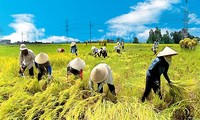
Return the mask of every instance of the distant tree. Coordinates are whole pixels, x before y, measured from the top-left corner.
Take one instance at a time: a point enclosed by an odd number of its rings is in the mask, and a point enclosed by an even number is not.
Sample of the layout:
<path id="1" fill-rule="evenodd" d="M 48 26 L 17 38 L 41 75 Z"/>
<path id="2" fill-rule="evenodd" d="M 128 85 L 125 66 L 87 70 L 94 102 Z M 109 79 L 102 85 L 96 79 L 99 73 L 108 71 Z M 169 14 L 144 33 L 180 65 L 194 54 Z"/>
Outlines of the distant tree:
<path id="1" fill-rule="evenodd" d="M 161 42 L 159 43 L 169 44 L 174 43 L 172 39 L 171 39 L 168 31 L 165 32 L 167 33 L 163 35 L 161 39 Z"/>
<path id="2" fill-rule="evenodd" d="M 157 27 L 156 26 L 155 31 L 152 30 L 152 28 L 149 32 L 149 37 L 146 42 L 149 43 L 154 43 L 155 40 L 159 40 L 162 38 L 161 30 Z M 159 42 L 160 42 L 161 41 L 159 41 Z"/>
<path id="3" fill-rule="evenodd" d="M 147 43 L 153 43 L 154 39 L 153 41 L 154 37 L 154 31 L 151 29 L 149 32 L 149 38 L 147 39 Z"/>
<path id="4" fill-rule="evenodd" d="M 139 41 L 137 37 L 134 37 L 133 43 L 139 43 Z"/>
<path id="5" fill-rule="evenodd" d="M 124 38 L 121 38 L 121 42 L 124 41 Z"/>
<path id="6" fill-rule="evenodd" d="M 177 32 L 176 30 L 175 32 L 171 32 L 170 34 L 174 42 L 174 43 L 179 44 L 179 41 L 183 38 L 182 33 L 181 31 Z"/>
<path id="7" fill-rule="evenodd" d="M 199 41 L 200 41 L 200 38 L 198 37 L 194 37 Z"/>
<path id="8" fill-rule="evenodd" d="M 116 39 L 116 42 L 120 42 L 120 38 L 118 36 Z"/>

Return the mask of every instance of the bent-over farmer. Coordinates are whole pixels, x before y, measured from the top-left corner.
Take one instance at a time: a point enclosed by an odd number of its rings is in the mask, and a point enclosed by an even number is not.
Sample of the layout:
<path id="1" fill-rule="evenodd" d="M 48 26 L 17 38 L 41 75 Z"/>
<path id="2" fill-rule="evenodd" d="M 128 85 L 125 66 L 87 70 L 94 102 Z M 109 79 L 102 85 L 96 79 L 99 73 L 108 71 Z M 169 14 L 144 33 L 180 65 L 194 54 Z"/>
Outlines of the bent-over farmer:
<path id="1" fill-rule="evenodd" d="M 38 71 L 39 69 L 38 77 L 38 81 L 41 80 L 43 75 L 47 74 L 48 78 L 48 80 L 52 79 L 52 75 L 50 74 L 52 74 L 52 70 L 49 59 L 48 55 L 45 53 L 40 53 L 35 57 L 35 61 L 38 65 Z"/>
<path id="2" fill-rule="evenodd" d="M 99 63 L 101 64 L 96 65 L 92 70 L 90 74 L 89 86 L 90 90 L 94 91 L 94 84 L 95 82 L 98 86 L 98 88 L 97 92 L 102 93 L 103 93 L 103 85 L 106 84 L 108 85 L 110 92 L 114 95 L 116 95 L 115 88 L 114 83 L 113 85 L 113 81 L 112 72 L 110 66 L 108 66 L 108 65 L 104 63 Z"/>
<path id="3" fill-rule="evenodd" d="M 142 97 L 142 101 L 143 103 L 148 96 L 152 88 L 154 92 L 154 93 L 158 94 L 161 100 L 162 98 L 160 86 L 160 76 L 163 74 L 165 78 L 168 82 L 170 85 L 171 83 L 171 82 L 168 76 L 168 69 L 171 63 L 172 57 L 173 56 L 178 54 L 177 52 L 168 47 L 165 47 L 162 51 L 158 53 L 157 58 L 154 59 L 147 71 L 146 76 L 146 85 L 144 93 Z"/>

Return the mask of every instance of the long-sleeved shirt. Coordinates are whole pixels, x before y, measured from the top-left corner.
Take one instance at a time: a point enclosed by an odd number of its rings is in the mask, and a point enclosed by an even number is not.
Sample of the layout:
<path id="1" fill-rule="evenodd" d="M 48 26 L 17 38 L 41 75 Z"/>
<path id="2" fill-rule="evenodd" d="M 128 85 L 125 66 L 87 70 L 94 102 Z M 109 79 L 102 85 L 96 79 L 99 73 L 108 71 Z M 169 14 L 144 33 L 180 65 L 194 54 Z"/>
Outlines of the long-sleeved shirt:
<path id="1" fill-rule="evenodd" d="M 169 65 L 166 60 L 165 60 L 163 56 L 162 57 L 158 57 L 154 59 L 152 63 L 148 69 L 147 74 L 147 76 L 152 76 L 158 78 L 154 80 L 160 80 L 161 73 L 162 74 L 163 74 L 165 78 L 169 83 L 170 81 L 170 80 L 167 73 L 168 71 Z"/>
<path id="2" fill-rule="evenodd" d="M 100 86 L 99 84 L 98 91 L 100 91 L 104 84 L 107 84 L 105 83 L 113 85 L 113 80 L 111 68 L 106 64 L 105 63 L 102 63 L 98 64 L 98 65 L 106 67 L 108 71 L 108 76 L 103 82 L 102 81 Z M 93 85 L 94 83 L 92 79 L 91 78 L 90 76 L 89 85 L 90 90 L 92 90 L 93 92 L 94 88 Z"/>
<path id="3" fill-rule="evenodd" d="M 39 67 L 40 71 L 43 71 L 41 72 L 45 71 L 46 68 L 46 70 L 48 75 L 51 75 L 52 73 L 52 69 L 49 61 L 45 62 L 47 63 L 42 64 L 38 64 L 38 69 Z"/>
<path id="4" fill-rule="evenodd" d="M 73 73 L 71 74 L 78 75 L 79 74 L 81 69 L 75 69 L 71 67 L 71 61 L 70 61 L 67 66 L 67 71 Z"/>
<path id="5" fill-rule="evenodd" d="M 20 67 L 25 66 L 26 66 L 30 69 L 32 66 L 33 68 L 34 58 L 35 60 L 35 55 L 33 51 L 29 49 L 28 50 L 28 54 L 26 56 L 22 54 L 22 53 L 21 51 L 19 56 L 20 60 Z"/>

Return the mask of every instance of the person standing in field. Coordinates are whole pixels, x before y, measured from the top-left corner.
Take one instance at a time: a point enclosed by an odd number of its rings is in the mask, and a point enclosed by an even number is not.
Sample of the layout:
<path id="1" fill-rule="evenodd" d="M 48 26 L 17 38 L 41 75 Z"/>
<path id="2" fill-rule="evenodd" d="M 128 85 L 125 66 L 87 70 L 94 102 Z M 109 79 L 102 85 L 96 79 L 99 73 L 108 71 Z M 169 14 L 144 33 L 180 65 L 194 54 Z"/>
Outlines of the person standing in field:
<path id="1" fill-rule="evenodd" d="M 124 49 L 124 41 L 123 39 L 121 43 L 122 49 L 123 51 Z"/>
<path id="2" fill-rule="evenodd" d="M 108 85 L 110 92 L 114 95 L 116 95 L 115 88 L 114 83 L 113 85 L 113 81 L 112 72 L 110 66 L 108 66 L 108 65 L 104 63 L 99 63 L 101 64 L 96 65 L 92 70 L 90 74 L 89 87 L 91 91 L 94 91 L 94 84 L 95 82 L 98 86 L 98 88 L 97 92 L 102 93 L 103 93 L 103 85 L 106 84 Z"/>
<path id="3" fill-rule="evenodd" d="M 22 76 L 24 76 L 24 72 L 27 67 L 28 67 L 29 71 L 29 74 L 33 79 L 34 75 L 34 69 L 33 67 L 35 56 L 34 52 L 32 50 L 28 49 L 27 48 L 25 44 L 21 44 L 20 47 L 20 56 L 19 54 L 20 67 L 19 74 Z M 37 68 L 37 64 L 35 64 L 36 66 Z"/>
<path id="4" fill-rule="evenodd" d="M 40 81 L 41 80 L 43 75 L 47 74 L 48 80 L 52 79 L 52 74 L 51 76 L 52 72 L 52 70 L 48 57 L 49 56 L 45 53 L 40 53 L 35 57 L 35 61 L 38 65 L 38 71 L 39 69 L 38 77 L 38 81 Z"/>
<path id="5" fill-rule="evenodd" d="M 79 78 L 83 79 L 83 70 L 86 64 L 85 61 L 79 58 L 76 58 L 72 60 L 68 63 L 67 68 L 67 76 L 70 74 L 72 74 L 76 76 L 77 77 L 81 77 Z"/>
<path id="6" fill-rule="evenodd" d="M 77 57 L 77 47 L 76 42 L 71 42 L 70 46 L 71 48 L 71 53 L 76 55 Z"/>
<path id="7" fill-rule="evenodd" d="M 143 103 L 148 96 L 152 88 L 154 92 L 154 93 L 158 94 L 160 98 L 161 100 L 162 98 L 160 86 L 160 78 L 161 74 L 163 74 L 165 78 L 168 82 L 170 85 L 171 83 L 171 82 L 168 76 L 168 70 L 170 63 L 171 65 L 172 56 L 177 55 L 178 53 L 170 48 L 169 47 L 165 47 L 162 51 L 158 53 L 157 58 L 154 59 L 147 71 L 146 76 L 146 85 L 144 93 L 141 100 Z"/>
<path id="8" fill-rule="evenodd" d="M 154 53 L 155 56 L 157 54 L 159 42 L 157 41 L 158 40 L 154 41 L 154 43 L 152 47 L 152 50 Z"/>

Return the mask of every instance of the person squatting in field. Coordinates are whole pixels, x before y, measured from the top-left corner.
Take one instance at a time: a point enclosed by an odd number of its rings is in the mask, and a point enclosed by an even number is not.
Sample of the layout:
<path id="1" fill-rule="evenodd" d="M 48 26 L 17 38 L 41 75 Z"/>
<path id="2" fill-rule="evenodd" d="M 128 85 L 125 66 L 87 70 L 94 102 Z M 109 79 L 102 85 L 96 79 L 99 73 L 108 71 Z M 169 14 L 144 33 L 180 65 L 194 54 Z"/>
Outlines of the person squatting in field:
<path id="1" fill-rule="evenodd" d="M 97 92 L 102 93 L 103 93 L 103 85 L 107 83 L 108 86 L 110 91 L 113 95 L 116 95 L 115 88 L 114 83 L 113 85 L 113 81 L 112 72 L 110 66 L 108 66 L 108 65 L 104 63 L 99 63 L 101 64 L 96 65 L 92 70 L 90 74 L 89 85 L 90 90 L 93 91 L 94 91 L 94 84 L 95 82 L 98 86 L 98 88 Z"/>
<path id="2" fill-rule="evenodd" d="M 173 55 L 177 55 L 178 53 L 170 48 L 169 47 L 165 47 L 162 51 L 158 53 L 157 58 L 154 59 L 147 71 L 146 76 L 146 85 L 145 90 L 142 97 L 142 101 L 143 103 L 148 96 L 152 88 L 154 92 L 154 93 L 158 94 L 160 99 L 162 99 L 161 91 L 160 86 L 160 78 L 161 74 L 163 74 L 165 78 L 168 82 L 170 85 L 171 83 L 171 82 L 168 76 L 168 70 L 170 63 L 171 65 L 171 60 Z"/>
<path id="3" fill-rule="evenodd" d="M 67 76 L 70 74 L 72 74 L 76 76 L 78 78 L 79 76 L 82 80 L 83 78 L 83 70 L 86 64 L 85 61 L 79 58 L 76 58 L 72 60 L 68 63 L 67 68 Z"/>
<path id="4" fill-rule="evenodd" d="M 71 53 L 77 55 L 75 56 L 79 55 L 77 53 L 78 48 L 77 50 L 76 42 L 71 42 L 70 47 L 71 47 L 70 51 Z"/>
<path id="5" fill-rule="evenodd" d="M 64 48 L 58 48 L 57 51 L 58 53 L 62 53 L 66 51 L 65 50 Z"/>
<path id="6" fill-rule="evenodd" d="M 99 52 L 100 56 L 99 54 L 100 57 L 102 55 L 104 58 L 107 57 L 107 52 L 106 47 L 101 47 L 100 50 L 100 54 Z"/>
<path id="7" fill-rule="evenodd" d="M 94 46 L 92 46 L 91 51 L 92 49 L 92 53 L 96 58 L 97 54 L 100 58 L 99 50 L 100 51 L 99 49 Z"/>
<path id="8" fill-rule="evenodd" d="M 20 47 L 20 53 L 19 57 L 20 61 L 19 59 L 20 63 L 20 67 L 19 74 L 22 76 L 24 76 L 24 72 L 27 67 L 28 67 L 29 71 L 29 74 L 33 79 L 34 75 L 34 71 L 33 64 L 35 63 L 36 68 L 37 66 L 38 65 L 34 62 L 35 56 L 34 52 L 32 50 L 28 49 L 27 48 L 25 44 L 21 44 Z"/>
<path id="9" fill-rule="evenodd" d="M 45 53 L 40 53 L 35 57 L 35 61 L 38 65 L 38 71 L 39 69 L 38 77 L 38 81 L 41 80 L 43 75 L 47 74 L 48 78 L 48 80 L 52 79 L 51 73 L 52 75 L 52 69 L 50 63 L 48 59 L 48 55 Z"/>

